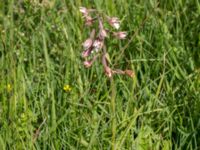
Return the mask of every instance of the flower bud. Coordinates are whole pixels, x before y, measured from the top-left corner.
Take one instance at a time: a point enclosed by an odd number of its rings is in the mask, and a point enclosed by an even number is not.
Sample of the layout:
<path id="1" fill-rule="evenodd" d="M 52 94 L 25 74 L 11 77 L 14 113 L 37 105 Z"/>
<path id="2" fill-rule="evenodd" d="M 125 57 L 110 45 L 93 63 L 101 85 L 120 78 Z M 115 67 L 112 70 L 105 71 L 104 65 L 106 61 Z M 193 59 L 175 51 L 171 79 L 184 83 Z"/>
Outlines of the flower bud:
<path id="1" fill-rule="evenodd" d="M 105 72 L 108 77 L 111 78 L 112 76 L 112 69 L 110 67 L 106 66 L 105 65 L 104 70 Z"/>
<path id="2" fill-rule="evenodd" d="M 99 35 L 101 39 L 103 39 L 108 36 L 106 30 L 102 29 L 101 31 L 100 29 L 100 35 Z"/>

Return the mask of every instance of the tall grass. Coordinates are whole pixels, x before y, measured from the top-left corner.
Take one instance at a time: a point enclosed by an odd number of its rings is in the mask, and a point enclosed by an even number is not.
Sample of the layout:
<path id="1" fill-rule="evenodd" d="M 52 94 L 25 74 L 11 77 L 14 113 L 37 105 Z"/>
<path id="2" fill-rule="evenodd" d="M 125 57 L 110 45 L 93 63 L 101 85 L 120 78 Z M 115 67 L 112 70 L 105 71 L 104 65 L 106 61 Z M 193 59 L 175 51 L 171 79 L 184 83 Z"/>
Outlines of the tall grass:
<path id="1" fill-rule="evenodd" d="M 200 149 L 200 109 L 200 77 L 199 73 L 200 61 L 200 2 L 196 0 L 152 0 L 148 1 L 132 0 L 119 0 L 115 1 L 109 0 L 84 1 L 78 0 L 55 0 L 51 1 L 45 0 L 12 0 L 8 1 L 0 0 L 0 121 L 0 149 L 112 149 L 165 149 Z M 79 6 L 91 7 L 101 10 L 110 15 L 120 17 L 122 29 L 129 32 L 126 40 L 121 42 L 111 40 L 107 41 L 109 53 L 113 63 L 113 67 L 129 68 L 135 71 L 135 75 L 133 79 L 123 76 L 113 76 L 112 85 L 104 74 L 102 66 L 96 62 L 90 69 L 84 69 L 80 55 L 82 51 L 81 43 L 88 36 L 79 11 Z M 71 90 L 63 90 L 64 85 L 69 85 Z"/>

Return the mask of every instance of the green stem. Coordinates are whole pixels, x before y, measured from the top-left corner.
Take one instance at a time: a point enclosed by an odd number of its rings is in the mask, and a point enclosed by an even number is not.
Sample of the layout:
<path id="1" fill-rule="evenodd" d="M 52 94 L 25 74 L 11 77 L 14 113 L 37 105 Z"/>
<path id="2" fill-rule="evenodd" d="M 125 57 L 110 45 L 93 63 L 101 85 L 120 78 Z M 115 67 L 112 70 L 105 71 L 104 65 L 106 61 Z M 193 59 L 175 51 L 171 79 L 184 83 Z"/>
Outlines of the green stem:
<path id="1" fill-rule="evenodd" d="M 112 150 L 115 150 L 116 149 L 115 145 L 116 133 L 116 119 L 115 115 L 116 117 L 115 106 L 115 100 L 116 92 L 115 85 L 113 80 L 113 76 L 110 80 L 111 84 L 111 91 L 112 89 L 111 94 L 111 104 L 110 102 L 111 106 L 111 112 L 112 126 Z"/>

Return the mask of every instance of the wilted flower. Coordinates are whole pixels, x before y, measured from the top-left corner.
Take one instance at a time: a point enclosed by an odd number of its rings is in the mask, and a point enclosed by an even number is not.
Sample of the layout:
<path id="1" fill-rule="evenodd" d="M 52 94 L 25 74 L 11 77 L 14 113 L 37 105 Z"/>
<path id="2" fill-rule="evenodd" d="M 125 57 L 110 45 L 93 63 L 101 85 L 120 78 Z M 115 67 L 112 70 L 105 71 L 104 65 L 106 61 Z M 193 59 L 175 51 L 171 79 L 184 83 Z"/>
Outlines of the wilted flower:
<path id="1" fill-rule="evenodd" d="M 86 40 L 85 41 L 82 45 L 83 45 L 84 49 L 88 49 L 92 46 L 93 42 L 94 41 L 90 38 L 89 38 Z"/>
<path id="2" fill-rule="evenodd" d="M 121 39 L 125 39 L 127 35 L 127 32 L 121 31 L 119 32 L 114 32 L 113 34 L 116 38 Z"/>
<path id="3" fill-rule="evenodd" d="M 129 76 L 129 77 L 133 77 L 134 76 L 134 72 L 131 70 L 125 70 L 125 72 L 124 70 L 125 74 Z"/>
<path id="4" fill-rule="evenodd" d="M 109 78 L 112 77 L 112 69 L 110 67 L 106 66 L 104 66 L 104 70 L 106 74 Z"/>
<path id="5" fill-rule="evenodd" d="M 116 69 L 112 71 L 114 74 L 125 74 L 125 72 L 124 71 L 119 69 Z"/>
<path id="6" fill-rule="evenodd" d="M 110 25 L 116 29 L 119 29 L 120 25 L 120 22 L 118 18 L 116 17 L 110 17 L 112 18 L 108 18 L 108 21 Z"/>

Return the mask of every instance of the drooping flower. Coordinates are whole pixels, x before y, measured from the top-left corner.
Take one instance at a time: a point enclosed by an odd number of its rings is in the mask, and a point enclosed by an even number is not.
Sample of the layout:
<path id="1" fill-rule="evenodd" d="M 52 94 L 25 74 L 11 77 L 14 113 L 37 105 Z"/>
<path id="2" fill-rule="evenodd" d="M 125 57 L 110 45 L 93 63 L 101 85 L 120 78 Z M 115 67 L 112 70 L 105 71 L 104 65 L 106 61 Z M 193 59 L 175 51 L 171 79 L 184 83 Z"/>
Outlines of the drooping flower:
<path id="1" fill-rule="evenodd" d="M 116 38 L 121 39 L 125 39 L 127 35 L 127 32 L 121 31 L 119 32 L 113 32 L 113 34 Z"/>
<path id="2" fill-rule="evenodd" d="M 118 18 L 116 17 L 110 17 L 112 18 L 108 18 L 108 21 L 110 25 L 116 29 L 119 29 L 120 25 L 120 22 Z"/>

